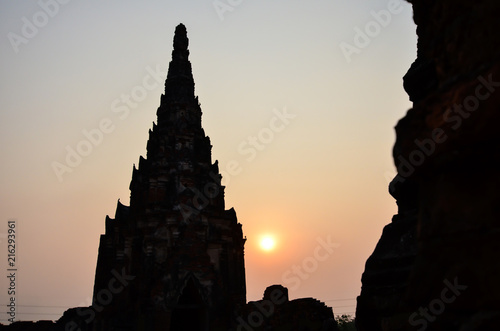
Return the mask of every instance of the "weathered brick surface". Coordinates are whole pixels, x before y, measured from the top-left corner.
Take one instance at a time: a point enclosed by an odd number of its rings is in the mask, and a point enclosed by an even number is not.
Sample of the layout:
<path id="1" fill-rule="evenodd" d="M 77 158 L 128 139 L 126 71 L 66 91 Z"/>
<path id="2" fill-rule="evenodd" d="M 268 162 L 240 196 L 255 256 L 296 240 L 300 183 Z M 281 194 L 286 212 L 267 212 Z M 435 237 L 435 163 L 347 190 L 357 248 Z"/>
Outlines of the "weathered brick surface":
<path id="1" fill-rule="evenodd" d="M 194 91 L 194 81 L 189 60 L 188 40 L 185 27 L 181 24 L 176 28 L 172 56 L 161 102 L 157 112 L 158 121 L 149 132 L 146 158 L 141 157 L 138 168 L 134 168 L 130 186 L 131 194 L 130 207 L 118 203 L 115 219 L 106 217 L 106 233 L 101 236 L 94 288 L 95 318 L 89 318 L 95 330 L 226 330 L 235 324 L 235 311 L 246 303 L 244 259 L 244 238 L 234 210 L 225 210 L 223 188 L 217 162 L 213 163 L 211 159 L 211 144 L 201 125 L 201 108 Z M 126 284 L 119 284 L 117 273 L 127 275 Z"/>
<path id="2" fill-rule="evenodd" d="M 496 1 L 412 1 L 418 37 L 418 57 L 405 77 L 404 85 L 414 105 L 396 127 L 397 138 L 394 148 L 394 157 L 398 175 L 389 187 L 399 206 L 398 214 L 386 228 L 375 250 L 368 260 L 362 280 L 363 285 L 357 308 L 357 322 L 359 330 L 496 330 L 500 321 L 500 211 L 499 176 L 500 156 L 500 40 L 500 3 Z M 448 284 L 458 284 L 458 290 L 454 293 Z"/>

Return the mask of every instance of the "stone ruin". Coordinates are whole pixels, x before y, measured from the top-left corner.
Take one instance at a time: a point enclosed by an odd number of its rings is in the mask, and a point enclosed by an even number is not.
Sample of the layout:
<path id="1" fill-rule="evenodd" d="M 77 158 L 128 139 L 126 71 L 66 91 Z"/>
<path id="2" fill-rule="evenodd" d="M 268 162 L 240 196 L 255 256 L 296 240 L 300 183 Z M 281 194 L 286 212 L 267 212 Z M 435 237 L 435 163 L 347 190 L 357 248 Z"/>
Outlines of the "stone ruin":
<path id="1" fill-rule="evenodd" d="M 105 234 L 101 235 L 94 283 L 93 304 L 88 307 L 71 308 L 56 322 L 18 322 L 5 327 L 11 330 L 53 330 L 106 331 L 110 330 L 189 331 L 267 330 L 271 327 L 283 330 L 337 331 L 332 309 L 320 301 L 310 298 L 288 301 L 288 291 L 282 286 L 269 287 L 262 301 L 247 303 L 244 258 L 244 237 L 234 209 L 225 209 L 224 192 L 217 161 L 212 162 L 210 138 L 205 134 L 201 124 L 202 111 L 194 90 L 194 81 L 189 60 L 188 40 L 185 25 L 179 24 L 175 31 L 172 56 L 160 105 L 157 111 L 157 122 L 149 132 L 146 158 L 141 157 L 138 166 L 132 170 L 130 207 L 118 202 L 114 218 L 105 217 Z"/>
<path id="2" fill-rule="evenodd" d="M 357 303 L 356 322 L 358 331 L 446 330 L 468 331 L 500 329 L 500 196 L 498 192 L 500 181 L 498 170 L 500 166 L 500 49 L 500 2 L 483 0 L 413 0 L 412 2 L 418 38 L 417 58 L 404 78 L 404 86 L 414 106 L 396 126 L 396 141 L 393 154 L 398 173 L 390 185 L 390 193 L 397 201 L 398 213 L 386 227 L 373 253 L 368 260 L 362 278 L 362 290 Z"/>
<path id="3" fill-rule="evenodd" d="M 404 78 L 404 86 L 414 105 L 396 127 L 397 137 L 393 154 L 398 173 L 390 185 L 390 193 L 397 201 L 398 213 L 386 227 L 372 255 L 367 260 L 357 305 L 356 322 L 358 331 L 452 330 L 463 331 L 498 330 L 500 323 L 500 215 L 499 200 L 500 137 L 498 133 L 500 96 L 500 2 L 492 0 L 413 0 L 414 20 L 417 25 L 418 45 L 417 58 Z M 17 322 L 4 328 L 10 330 L 277 330 L 337 330 L 331 309 L 311 298 L 288 301 L 287 290 L 279 285 L 268 287 L 262 300 L 246 303 L 243 254 L 244 238 L 234 210 L 225 210 L 217 163 L 211 163 L 210 142 L 201 129 L 201 111 L 194 92 L 185 27 L 179 26 L 176 31 L 173 56 L 158 113 L 158 122 L 150 133 L 147 159 L 141 158 L 138 169 L 134 168 L 131 185 L 131 206 L 118 205 L 115 217 L 106 219 L 106 232 L 101 238 L 94 293 L 95 306 L 68 309 L 58 322 Z"/>

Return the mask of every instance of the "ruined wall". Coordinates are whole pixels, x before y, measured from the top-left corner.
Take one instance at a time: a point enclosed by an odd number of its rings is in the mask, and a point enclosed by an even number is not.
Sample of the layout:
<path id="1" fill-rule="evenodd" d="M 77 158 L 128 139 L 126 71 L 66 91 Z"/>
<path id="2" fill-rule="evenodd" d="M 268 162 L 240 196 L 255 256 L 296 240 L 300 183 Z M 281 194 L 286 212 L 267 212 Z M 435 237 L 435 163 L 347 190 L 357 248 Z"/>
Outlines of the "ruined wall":
<path id="1" fill-rule="evenodd" d="M 398 174 L 389 187 L 398 204 L 398 214 L 386 228 L 372 256 L 368 259 L 362 279 L 363 285 L 357 308 L 358 330 L 497 330 L 500 324 L 500 224 L 500 176 L 498 171 L 500 164 L 500 60 L 500 1 L 433 0 L 413 0 L 412 2 L 418 37 L 418 57 L 404 78 L 404 86 L 414 105 L 395 127 L 397 136 L 393 154 Z"/>

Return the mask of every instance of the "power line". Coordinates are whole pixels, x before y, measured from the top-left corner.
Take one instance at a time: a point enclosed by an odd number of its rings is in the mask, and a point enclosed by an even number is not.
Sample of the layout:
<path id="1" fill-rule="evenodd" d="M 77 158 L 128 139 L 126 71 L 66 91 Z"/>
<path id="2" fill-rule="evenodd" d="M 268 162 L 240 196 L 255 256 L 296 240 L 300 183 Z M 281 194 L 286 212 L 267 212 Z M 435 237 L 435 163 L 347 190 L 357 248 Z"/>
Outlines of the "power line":
<path id="1" fill-rule="evenodd" d="M 356 298 L 353 298 L 349 299 L 334 299 L 324 300 L 325 302 L 336 301 L 343 301 L 356 300 Z"/>
<path id="2" fill-rule="evenodd" d="M 34 305 L 17 305 L 17 307 L 21 307 L 36 308 L 55 308 L 53 309 L 59 308 L 63 308 L 67 309 L 71 307 L 65 306 L 50 306 Z"/>
<path id="3" fill-rule="evenodd" d="M 29 312 L 16 312 L 16 315 L 45 315 L 60 316 L 59 314 L 51 313 L 45 313 Z"/>

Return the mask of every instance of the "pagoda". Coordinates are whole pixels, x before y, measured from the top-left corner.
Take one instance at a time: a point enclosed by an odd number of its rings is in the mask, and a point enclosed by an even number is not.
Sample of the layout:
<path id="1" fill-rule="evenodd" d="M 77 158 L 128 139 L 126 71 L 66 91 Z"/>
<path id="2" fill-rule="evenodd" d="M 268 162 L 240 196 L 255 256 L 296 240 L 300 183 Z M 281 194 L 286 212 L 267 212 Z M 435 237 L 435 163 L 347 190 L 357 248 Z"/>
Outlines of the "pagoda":
<path id="1" fill-rule="evenodd" d="M 94 330 L 227 330 L 235 328 L 236 318 L 246 303 L 244 252 L 245 239 L 233 208 L 225 210 L 224 191 L 217 161 L 212 162 L 210 140 L 202 128 L 200 103 L 194 93 L 194 81 L 189 56 L 187 32 L 184 24 L 176 26 L 171 60 L 160 105 L 157 111 L 157 121 L 149 132 L 147 147 L 147 158 L 140 157 L 138 168 L 134 166 L 130 186 L 130 207 L 118 202 L 114 218 L 106 217 L 105 234 L 101 235 L 95 278 L 92 309 L 95 313 Z"/>

